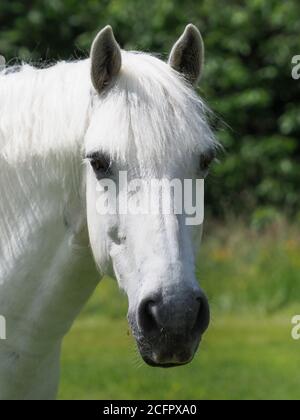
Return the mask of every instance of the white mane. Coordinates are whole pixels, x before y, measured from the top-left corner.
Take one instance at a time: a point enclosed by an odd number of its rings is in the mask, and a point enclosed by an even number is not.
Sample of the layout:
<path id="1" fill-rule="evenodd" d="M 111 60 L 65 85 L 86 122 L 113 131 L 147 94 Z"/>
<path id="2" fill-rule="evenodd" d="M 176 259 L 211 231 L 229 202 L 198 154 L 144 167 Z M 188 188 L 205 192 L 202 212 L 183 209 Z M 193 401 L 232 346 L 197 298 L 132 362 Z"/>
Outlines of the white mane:
<path id="1" fill-rule="evenodd" d="M 87 61 L 72 63 L 61 62 L 51 68 L 40 70 L 25 64 L 18 72 L 5 75 L 5 71 L 0 72 L 0 156 L 4 157 L 9 160 L 25 160 L 36 155 L 45 157 L 51 152 L 58 154 L 65 152 L 73 153 L 78 151 L 76 147 L 83 140 L 87 122 L 87 114 L 90 102 L 90 85 L 88 65 Z"/>
<path id="2" fill-rule="evenodd" d="M 77 153 L 79 148 L 84 148 L 83 140 L 92 115 L 92 123 L 88 133 L 86 147 L 89 151 L 103 149 L 121 158 L 128 159 L 129 154 L 134 150 L 140 161 L 150 158 L 161 162 L 175 152 L 183 156 L 188 152 L 202 151 L 215 145 L 214 137 L 206 119 L 206 108 L 203 102 L 169 65 L 150 55 L 142 53 L 122 52 L 122 69 L 113 86 L 103 93 L 100 101 L 93 101 L 94 93 L 90 79 L 90 60 L 85 60 L 72 63 L 61 62 L 50 68 L 39 70 L 25 64 L 19 72 L 6 75 L 4 70 L 0 74 L 0 157 L 10 160 L 24 160 L 30 156 L 45 156 L 52 151 L 59 156 L 66 153 Z"/>

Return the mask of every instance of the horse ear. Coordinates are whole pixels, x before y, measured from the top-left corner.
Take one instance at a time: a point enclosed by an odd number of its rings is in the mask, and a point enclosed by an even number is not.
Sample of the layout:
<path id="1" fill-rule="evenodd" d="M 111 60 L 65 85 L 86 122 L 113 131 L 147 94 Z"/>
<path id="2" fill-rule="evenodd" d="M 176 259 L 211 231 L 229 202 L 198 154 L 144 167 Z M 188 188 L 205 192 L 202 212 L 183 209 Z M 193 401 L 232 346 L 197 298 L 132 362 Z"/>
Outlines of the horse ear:
<path id="1" fill-rule="evenodd" d="M 189 24 L 182 35 L 172 48 L 169 59 L 169 65 L 184 76 L 191 84 L 196 85 L 199 81 L 202 73 L 204 61 L 204 44 L 199 30 L 193 25 Z"/>
<path id="2" fill-rule="evenodd" d="M 121 68 L 122 59 L 121 58 L 121 51 L 119 46 L 115 39 L 111 26 L 107 26 L 99 32 L 94 41 L 91 48 L 91 78 L 93 85 L 98 92 L 99 93 L 108 85 L 112 82 L 113 78 L 118 74 Z"/>

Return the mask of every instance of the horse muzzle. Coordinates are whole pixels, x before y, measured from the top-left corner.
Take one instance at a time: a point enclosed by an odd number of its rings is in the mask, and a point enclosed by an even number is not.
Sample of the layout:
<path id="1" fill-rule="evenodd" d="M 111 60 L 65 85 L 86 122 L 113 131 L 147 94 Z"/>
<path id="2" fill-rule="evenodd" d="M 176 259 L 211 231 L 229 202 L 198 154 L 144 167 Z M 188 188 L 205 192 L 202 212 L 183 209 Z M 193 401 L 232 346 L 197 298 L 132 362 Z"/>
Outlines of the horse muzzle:
<path id="1" fill-rule="evenodd" d="M 208 329 L 210 318 L 210 313 L 208 301 L 202 290 L 199 288 L 185 292 L 167 297 L 161 293 L 150 295 L 142 299 L 136 310 L 128 315 L 130 325 L 137 342 L 138 348 L 143 359 L 148 365 L 158 367 L 171 367 L 183 365 L 192 361 L 204 333 Z"/>

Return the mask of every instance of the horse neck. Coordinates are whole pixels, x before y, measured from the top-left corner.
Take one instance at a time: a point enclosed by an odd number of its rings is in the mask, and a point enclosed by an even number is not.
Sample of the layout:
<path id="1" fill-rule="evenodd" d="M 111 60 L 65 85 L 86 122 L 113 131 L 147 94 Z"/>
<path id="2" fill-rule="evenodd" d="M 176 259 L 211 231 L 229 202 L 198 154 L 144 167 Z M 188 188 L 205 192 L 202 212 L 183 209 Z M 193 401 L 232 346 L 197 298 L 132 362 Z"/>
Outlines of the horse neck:
<path id="1" fill-rule="evenodd" d="M 22 359 L 22 354 L 42 353 L 51 347 L 51 342 L 56 344 L 69 329 L 74 319 L 97 284 L 97 275 L 88 245 L 86 222 L 84 177 L 80 144 L 83 140 L 89 103 L 87 98 L 90 92 L 85 92 L 84 102 L 77 109 L 72 102 L 80 96 L 77 91 L 75 95 L 66 79 L 77 73 L 78 82 L 83 76 L 70 65 L 61 64 L 71 71 L 69 75 L 62 72 L 56 75 L 54 69 L 45 70 L 46 74 L 32 74 L 37 93 L 46 95 L 40 102 L 27 109 L 28 97 L 23 103 L 20 96 L 19 116 L 7 123 L 9 116 L 3 114 L 4 110 L 9 113 L 12 103 L 17 107 L 17 91 L 13 85 L 5 106 L 0 107 L 0 181 L 0 314 L 6 317 L 10 325 L 5 346 L 17 352 Z M 70 119 L 71 111 L 64 108 L 69 105 L 75 108 L 75 120 Z M 64 86 L 63 104 L 59 104 L 60 94 L 60 86 Z M 7 92 L 7 87 L 0 86 L 0 90 Z M 57 99 L 53 100 L 52 95 L 56 91 Z M 52 91 L 47 90 L 53 80 Z M 76 131 L 76 137 L 71 140 L 72 134 Z M 21 138 L 15 132 L 24 134 Z M 46 120 L 47 112 L 51 121 Z M 30 95 L 26 90 L 23 95 Z M 17 84 L 22 83 L 16 79 Z"/>
<path id="2" fill-rule="evenodd" d="M 1 178 L 0 189 L 1 195 L 0 242 L 2 251 L 0 256 L 3 260 L 0 269 L 0 284 L 3 280 L 5 267 L 8 271 L 23 254 L 25 246 L 36 233 L 47 225 L 63 218 L 65 225 L 76 223 L 69 214 L 75 207 L 77 214 L 85 210 L 78 211 L 83 201 L 83 171 L 81 151 L 88 120 L 90 97 L 86 74 L 87 62 L 76 63 L 62 63 L 45 70 L 37 70 L 25 65 L 20 72 L 7 76 L 0 75 L 0 168 Z M 75 86 L 69 82 L 74 79 Z M 80 79 L 83 83 L 79 84 Z"/>

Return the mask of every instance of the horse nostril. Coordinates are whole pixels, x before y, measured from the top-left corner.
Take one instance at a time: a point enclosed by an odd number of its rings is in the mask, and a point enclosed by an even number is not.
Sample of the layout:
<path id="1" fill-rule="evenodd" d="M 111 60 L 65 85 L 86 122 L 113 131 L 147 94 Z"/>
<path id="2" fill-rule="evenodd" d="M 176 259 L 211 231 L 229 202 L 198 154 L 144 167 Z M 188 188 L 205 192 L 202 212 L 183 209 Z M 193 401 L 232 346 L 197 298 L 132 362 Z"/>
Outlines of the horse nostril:
<path id="1" fill-rule="evenodd" d="M 183 336 L 189 333 L 194 337 L 202 335 L 208 327 L 210 317 L 208 301 L 204 294 L 199 292 L 197 295 L 189 295 L 185 300 L 177 299 L 164 305 L 161 296 L 155 297 L 145 298 L 140 304 L 137 311 L 137 323 L 140 331 L 145 336 L 160 336 L 162 330 L 167 331 L 174 336 L 177 334 Z"/>
<path id="2" fill-rule="evenodd" d="M 195 333 L 199 333 L 202 335 L 207 329 L 209 325 L 210 319 L 210 313 L 208 301 L 205 295 L 204 294 L 196 298 L 197 301 L 199 305 L 198 312 L 195 324 L 193 329 Z"/>
<path id="3" fill-rule="evenodd" d="M 141 303 L 138 312 L 138 319 L 139 327 L 144 333 L 149 334 L 153 333 L 158 331 L 159 327 L 156 316 L 157 316 L 156 311 L 156 307 L 157 305 L 155 301 L 150 299 L 147 299 Z"/>

